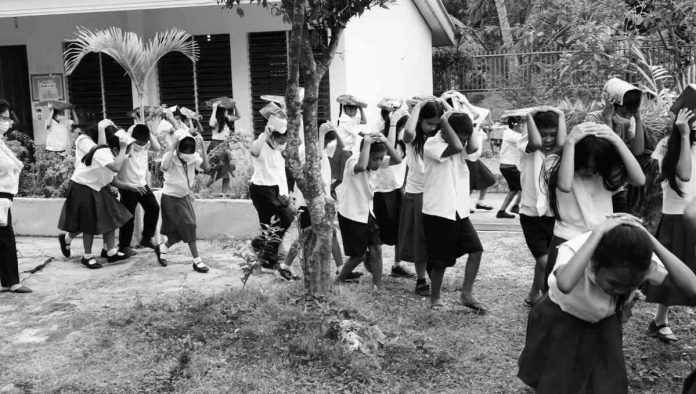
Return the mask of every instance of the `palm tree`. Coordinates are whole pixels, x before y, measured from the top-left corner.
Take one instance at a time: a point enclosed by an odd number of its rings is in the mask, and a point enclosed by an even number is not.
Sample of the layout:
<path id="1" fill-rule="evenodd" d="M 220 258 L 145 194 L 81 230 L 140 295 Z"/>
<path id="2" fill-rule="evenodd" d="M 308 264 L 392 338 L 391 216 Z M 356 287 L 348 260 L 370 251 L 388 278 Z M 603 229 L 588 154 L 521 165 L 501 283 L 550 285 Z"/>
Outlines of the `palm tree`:
<path id="1" fill-rule="evenodd" d="M 198 45 L 187 32 L 175 28 L 157 34 L 144 45 L 140 37 L 135 32 L 124 32 L 119 28 L 113 27 L 103 30 L 92 31 L 83 27 L 78 27 L 73 39 L 64 53 L 66 75 L 70 75 L 77 67 L 85 56 L 90 53 L 103 53 L 110 56 L 121 65 L 135 86 L 140 103 L 140 118 L 143 122 L 145 118 L 144 107 L 144 100 L 147 79 L 159 60 L 165 55 L 171 52 L 179 52 L 183 54 L 195 63 L 198 59 Z"/>

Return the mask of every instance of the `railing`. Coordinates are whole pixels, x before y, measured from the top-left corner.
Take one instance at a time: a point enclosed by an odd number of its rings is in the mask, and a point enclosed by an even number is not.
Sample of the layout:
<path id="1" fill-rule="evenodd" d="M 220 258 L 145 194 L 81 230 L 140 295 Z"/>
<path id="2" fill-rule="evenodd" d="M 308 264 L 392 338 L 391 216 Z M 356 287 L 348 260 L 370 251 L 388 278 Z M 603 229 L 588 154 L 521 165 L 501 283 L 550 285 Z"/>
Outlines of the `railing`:
<path id="1" fill-rule="evenodd" d="M 434 89 L 436 93 L 451 89 L 455 89 L 466 92 L 503 91 L 524 89 L 530 86 L 550 86 L 559 75 L 563 58 L 568 59 L 581 52 L 566 50 L 551 49 L 542 51 L 513 53 L 509 52 L 493 51 L 477 53 L 464 57 L 453 65 L 434 70 Z M 671 53 L 662 47 L 652 46 L 640 48 L 650 64 L 663 66 L 671 71 L 676 69 L 676 63 Z M 604 79 L 599 75 L 591 75 L 590 71 L 582 73 L 573 73 L 564 75 L 572 85 L 600 89 Z M 619 48 L 611 51 L 606 55 L 633 59 L 637 58 L 629 48 Z M 635 70 L 627 68 L 622 78 L 631 81 L 636 79 Z M 593 54 L 584 54 L 589 56 Z"/>

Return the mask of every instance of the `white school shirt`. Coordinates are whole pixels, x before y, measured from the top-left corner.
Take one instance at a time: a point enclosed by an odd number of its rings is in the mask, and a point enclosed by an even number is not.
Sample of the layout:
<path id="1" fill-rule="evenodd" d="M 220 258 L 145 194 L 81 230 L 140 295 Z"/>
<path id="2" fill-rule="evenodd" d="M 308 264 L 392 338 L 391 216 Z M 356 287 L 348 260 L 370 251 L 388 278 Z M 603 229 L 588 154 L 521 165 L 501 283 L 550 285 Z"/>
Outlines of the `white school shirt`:
<path id="1" fill-rule="evenodd" d="M 423 158 L 416 152 L 412 144 L 406 144 L 406 155 L 404 161 L 406 163 L 408 170 L 406 180 L 405 193 L 418 194 L 423 193 L 423 187 L 425 180 L 425 166 Z"/>
<path id="2" fill-rule="evenodd" d="M 488 139 L 488 135 L 484 132 L 483 131 L 479 131 L 477 135 L 478 141 L 478 150 L 473 153 L 467 155 L 467 160 L 474 162 L 479 160 L 482 154 L 483 148 L 483 142 Z"/>
<path id="3" fill-rule="evenodd" d="M 6 193 L 14 195 L 18 194 L 19 180 L 20 173 L 23 167 L 23 163 L 19 160 L 17 158 L 10 148 L 6 145 L 5 141 L 0 139 L 0 193 Z"/>
<path id="4" fill-rule="evenodd" d="M 400 163 L 378 170 L 377 172 L 374 192 L 387 193 L 402 188 L 404 185 L 407 169 L 407 164 L 404 157 Z M 398 141 L 402 141 L 403 131 L 398 137 Z M 399 152 L 401 148 L 397 146 L 396 150 Z"/>
<path id="5" fill-rule="evenodd" d="M 454 221 L 457 215 L 462 219 L 469 217 L 470 213 L 469 206 L 469 173 L 466 161 L 466 153 L 462 152 L 446 158 L 441 157 L 448 146 L 440 131 L 435 135 L 427 140 L 424 147 L 425 177 L 423 195 L 423 206 L 422 213 L 445 218 Z"/>
<path id="6" fill-rule="evenodd" d="M 361 131 L 360 118 L 357 114 L 357 119 L 349 116 L 344 113 L 339 119 L 339 124 L 336 129 L 336 130 L 344 145 L 344 150 L 354 152 L 357 140 Z"/>
<path id="7" fill-rule="evenodd" d="M 195 161 L 191 164 L 185 166 L 179 159 L 177 155 L 169 151 L 162 159 L 163 163 L 167 155 L 172 156 L 169 168 L 163 171 L 164 181 L 162 191 L 163 194 L 180 198 L 192 194 L 192 189 L 195 183 L 195 170 L 201 170 L 200 167 L 203 161 L 198 153 L 194 153 L 195 157 Z"/>
<path id="8" fill-rule="evenodd" d="M 617 297 L 607 294 L 597 285 L 594 271 L 590 262 L 579 281 L 568 294 L 564 294 L 558 289 L 556 273 L 560 267 L 569 263 L 571 259 L 580 249 L 590 237 L 591 231 L 560 245 L 556 262 L 552 274 L 548 277 L 549 293 L 549 298 L 565 312 L 587 322 L 594 323 L 615 314 Z M 664 266 L 657 256 L 653 252 L 652 261 L 644 280 L 656 285 L 663 283 L 668 273 Z"/>
<path id="9" fill-rule="evenodd" d="M 607 215 L 613 214 L 612 192 L 604 188 L 603 179 L 600 175 L 596 174 L 589 178 L 583 178 L 576 174 L 573 179 L 571 192 L 566 193 L 557 189 L 556 193 L 560 217 L 555 220 L 554 235 L 567 240 L 572 239 L 590 230 L 605 220 Z"/>
<path id="10" fill-rule="evenodd" d="M 522 138 L 522 134 L 516 132 L 509 128 L 506 128 L 503 133 L 501 146 L 499 156 L 499 160 L 500 164 L 513 165 L 518 166 L 521 155 L 517 147 L 518 142 Z"/>
<path id="11" fill-rule="evenodd" d="M 370 171 L 366 170 L 355 174 L 355 167 L 359 160 L 360 155 L 353 155 L 347 160 L 343 176 L 343 181 L 337 188 L 336 192 L 338 200 L 337 209 L 342 216 L 353 221 L 361 223 L 368 223 L 369 218 L 372 214 L 374 190 L 373 189 L 376 179 L 376 171 Z M 380 168 L 384 168 L 389 166 L 390 157 L 386 156 Z"/>
<path id="12" fill-rule="evenodd" d="M 331 198 L 329 193 L 331 182 L 331 168 L 329 159 L 325 151 L 320 160 L 321 172 L 321 176 L 324 189 L 325 193 L 327 193 L 327 198 Z M 299 187 L 295 183 L 293 194 L 295 201 L 296 206 L 298 207 L 307 206 L 306 201 Z M 300 145 L 298 149 L 300 158 L 303 164 L 305 160 L 305 145 Z"/>
<path id="13" fill-rule="evenodd" d="M 533 217 L 546 216 L 553 217 L 553 213 L 548 203 L 548 197 L 542 184 L 544 182 L 542 178 L 546 175 L 560 158 L 557 154 L 544 155 L 541 150 L 537 150 L 531 153 L 526 152 L 529 140 L 527 135 L 524 135 L 518 143 L 518 148 L 521 154 L 519 167 L 522 190 L 519 210 L 520 214 Z"/>
<path id="14" fill-rule="evenodd" d="M 692 144 L 691 149 L 691 158 L 692 162 L 691 169 L 691 176 L 689 182 L 682 182 L 679 178 L 675 176 L 677 185 L 684 195 L 682 198 L 672 188 L 666 179 L 661 182 L 662 192 L 662 214 L 669 214 L 682 215 L 688 204 L 693 200 L 696 195 L 696 144 Z M 659 162 L 660 170 L 662 172 L 662 162 L 667 151 L 667 146 L 668 136 L 658 143 L 651 157 Z"/>
<path id="15" fill-rule="evenodd" d="M 92 148 L 97 145 L 91 138 L 83 134 L 78 137 L 75 142 L 76 147 L 75 154 L 76 158 L 75 169 L 71 179 L 72 181 L 89 187 L 96 191 L 99 191 L 113 181 L 115 173 L 105 166 L 114 163 L 114 158 L 109 148 L 105 148 L 97 149 L 93 156 L 91 165 L 89 167 L 81 160 Z"/>
<path id="16" fill-rule="evenodd" d="M 227 124 L 226 123 L 221 131 L 219 129 L 219 125 L 217 126 L 218 130 L 219 131 L 213 131 L 212 134 L 212 140 L 221 140 L 223 141 L 229 138 L 231 131 Z"/>
<path id="17" fill-rule="evenodd" d="M 135 151 L 135 144 L 132 145 L 130 154 L 124 163 L 116 177 L 119 181 L 145 187 L 147 185 L 148 159 L 148 153 L 150 146 L 149 142 L 139 151 Z"/>
<path id="18" fill-rule="evenodd" d="M 59 152 L 67 150 L 69 146 L 69 137 L 70 131 L 74 122 L 70 119 L 65 119 L 60 122 L 56 122 L 52 117 L 47 123 L 47 132 L 45 150 L 50 151 Z"/>
<path id="19" fill-rule="evenodd" d="M 279 186 L 279 196 L 288 196 L 288 187 L 287 178 L 285 170 L 285 160 L 280 151 L 272 148 L 266 140 L 263 145 L 258 157 L 252 157 L 253 173 L 250 182 L 255 185 L 260 186 Z"/>

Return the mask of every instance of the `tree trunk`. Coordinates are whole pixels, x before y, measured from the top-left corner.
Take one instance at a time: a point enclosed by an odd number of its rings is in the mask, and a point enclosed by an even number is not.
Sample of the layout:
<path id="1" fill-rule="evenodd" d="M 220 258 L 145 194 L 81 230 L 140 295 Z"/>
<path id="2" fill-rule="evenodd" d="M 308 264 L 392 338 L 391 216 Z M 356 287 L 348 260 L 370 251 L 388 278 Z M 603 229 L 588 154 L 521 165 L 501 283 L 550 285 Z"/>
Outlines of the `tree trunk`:
<path id="1" fill-rule="evenodd" d="M 500 28 L 501 35 L 504 47 L 509 50 L 511 50 L 513 45 L 512 33 L 507 14 L 507 10 L 505 0 L 494 0 Z M 516 80 L 518 72 L 518 58 L 514 55 L 507 58 L 508 69 L 508 76 Z"/>

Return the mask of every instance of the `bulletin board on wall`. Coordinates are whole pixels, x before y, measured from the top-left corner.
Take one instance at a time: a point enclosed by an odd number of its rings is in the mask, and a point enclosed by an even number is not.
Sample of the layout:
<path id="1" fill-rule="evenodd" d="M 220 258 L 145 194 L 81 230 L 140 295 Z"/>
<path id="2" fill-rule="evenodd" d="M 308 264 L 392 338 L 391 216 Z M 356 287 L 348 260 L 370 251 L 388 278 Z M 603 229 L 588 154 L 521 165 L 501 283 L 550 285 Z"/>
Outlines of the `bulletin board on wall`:
<path id="1" fill-rule="evenodd" d="M 32 101 L 44 102 L 55 101 L 65 101 L 65 86 L 63 74 L 31 74 L 30 77 L 31 91 Z"/>

